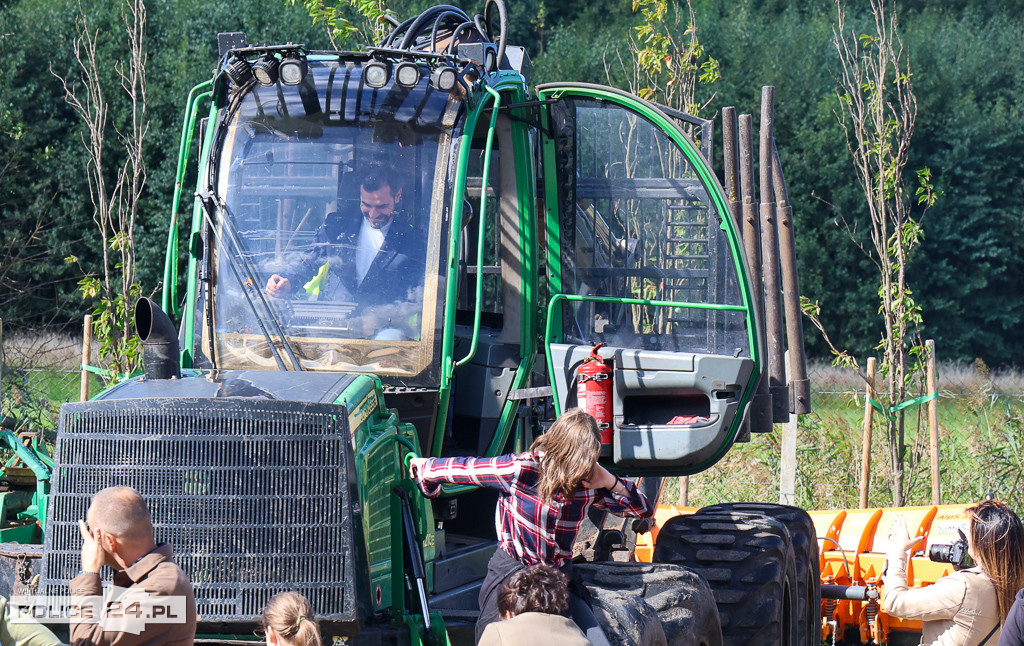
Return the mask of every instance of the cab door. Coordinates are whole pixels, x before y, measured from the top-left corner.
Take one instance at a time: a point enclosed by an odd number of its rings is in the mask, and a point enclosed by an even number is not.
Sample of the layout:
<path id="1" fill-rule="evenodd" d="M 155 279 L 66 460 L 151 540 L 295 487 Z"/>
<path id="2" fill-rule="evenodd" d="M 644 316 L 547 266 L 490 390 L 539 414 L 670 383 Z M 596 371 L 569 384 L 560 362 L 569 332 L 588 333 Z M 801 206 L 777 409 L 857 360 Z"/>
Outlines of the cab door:
<path id="1" fill-rule="evenodd" d="M 742 251 L 719 182 L 678 121 L 647 101 L 608 87 L 578 84 L 546 84 L 536 88 L 544 110 L 542 129 L 548 290 L 544 344 L 557 412 L 576 405 L 576 372 L 595 344 L 606 344 L 598 352 L 613 369 L 611 442 L 602 448 L 605 459 L 634 473 L 677 475 L 699 472 L 717 461 L 733 443 L 761 371 L 756 324 Z"/>

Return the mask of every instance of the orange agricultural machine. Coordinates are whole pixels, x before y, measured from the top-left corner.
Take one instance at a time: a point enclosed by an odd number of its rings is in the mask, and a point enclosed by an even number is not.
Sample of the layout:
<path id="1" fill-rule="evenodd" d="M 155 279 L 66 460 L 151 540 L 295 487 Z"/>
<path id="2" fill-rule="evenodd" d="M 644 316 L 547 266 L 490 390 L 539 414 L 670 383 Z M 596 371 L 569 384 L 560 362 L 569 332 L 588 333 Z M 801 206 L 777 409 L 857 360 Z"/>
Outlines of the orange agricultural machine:
<path id="1" fill-rule="evenodd" d="M 881 508 L 858 510 L 826 510 L 809 512 L 816 533 L 819 553 L 821 592 L 821 639 L 827 643 L 880 644 L 918 643 L 922 622 L 903 620 L 887 615 L 882 609 L 885 592 L 882 582 L 882 572 L 890 545 L 890 529 L 897 516 L 903 516 L 912 534 L 926 537 L 925 546 L 913 555 L 908 566 L 908 582 L 911 588 L 923 587 L 952 572 L 952 564 L 931 561 L 927 556 L 933 545 L 955 543 L 959 537 L 957 530 L 968 530 L 967 505 L 947 505 L 898 508 Z M 636 558 L 641 561 L 651 561 L 660 528 L 674 516 L 698 513 L 698 508 L 661 505 L 656 512 L 655 525 L 650 533 L 637 537 Z"/>

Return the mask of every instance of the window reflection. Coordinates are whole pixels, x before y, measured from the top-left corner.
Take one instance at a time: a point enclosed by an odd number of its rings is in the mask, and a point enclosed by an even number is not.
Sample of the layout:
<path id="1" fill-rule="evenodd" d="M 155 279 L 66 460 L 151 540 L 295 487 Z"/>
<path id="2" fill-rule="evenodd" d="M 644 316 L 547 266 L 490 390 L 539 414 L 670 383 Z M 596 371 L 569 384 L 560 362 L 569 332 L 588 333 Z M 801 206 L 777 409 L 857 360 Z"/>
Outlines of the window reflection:
<path id="1" fill-rule="evenodd" d="M 588 296 L 708 304 L 742 305 L 738 276 L 719 214 L 695 169 L 691 166 L 680 148 L 660 129 L 633 112 L 619 106 L 581 99 L 565 101 L 571 106 L 576 155 L 571 164 L 571 204 L 576 213 L 571 226 L 563 226 L 562 234 L 569 244 L 563 245 L 564 292 Z M 622 304 L 587 301 L 563 307 L 566 340 L 578 343 L 604 342 L 612 346 L 749 356 L 744 312 Z"/>

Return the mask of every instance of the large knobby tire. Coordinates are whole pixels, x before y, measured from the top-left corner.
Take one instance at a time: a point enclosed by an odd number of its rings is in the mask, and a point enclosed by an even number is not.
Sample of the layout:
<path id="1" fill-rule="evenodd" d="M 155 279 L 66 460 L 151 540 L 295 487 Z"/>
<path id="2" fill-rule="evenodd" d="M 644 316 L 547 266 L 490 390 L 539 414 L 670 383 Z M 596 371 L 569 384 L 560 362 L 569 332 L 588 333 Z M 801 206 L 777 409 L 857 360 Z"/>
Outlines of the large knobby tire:
<path id="1" fill-rule="evenodd" d="M 718 607 L 724 642 L 727 646 L 787 646 L 796 643 L 799 631 L 795 623 L 795 561 L 789 532 L 783 524 L 771 518 L 736 514 L 709 514 L 674 517 L 660 529 L 653 557 L 655 562 L 685 565 L 703 575 L 711 586 Z"/>
<path id="2" fill-rule="evenodd" d="M 603 562 L 575 564 L 574 568 L 591 593 L 594 611 L 611 644 L 625 646 L 643 646 L 661 644 L 672 646 L 719 646 L 723 644 L 718 612 L 712 590 L 704 578 L 693 570 L 673 564 Z"/>
<path id="3" fill-rule="evenodd" d="M 802 621 L 803 627 L 798 636 L 797 646 L 813 646 L 821 643 L 821 624 L 820 571 L 819 550 L 815 527 L 809 514 L 801 508 L 785 505 L 741 502 L 716 505 L 702 508 L 697 514 L 726 513 L 752 514 L 771 517 L 783 523 L 790 532 L 794 551 L 796 571 L 796 597 L 797 621 Z"/>

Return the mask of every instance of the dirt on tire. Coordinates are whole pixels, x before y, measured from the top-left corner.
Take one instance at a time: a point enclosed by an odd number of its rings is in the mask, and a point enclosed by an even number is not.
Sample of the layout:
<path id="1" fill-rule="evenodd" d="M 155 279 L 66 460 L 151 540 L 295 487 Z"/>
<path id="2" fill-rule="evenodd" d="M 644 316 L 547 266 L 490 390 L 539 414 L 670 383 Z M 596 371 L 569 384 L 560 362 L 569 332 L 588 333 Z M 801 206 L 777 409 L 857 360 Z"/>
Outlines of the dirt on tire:
<path id="1" fill-rule="evenodd" d="M 576 564 L 574 568 L 591 593 L 595 613 L 612 644 L 626 646 L 646 646 L 650 644 L 666 644 L 670 646 L 719 646 L 723 644 L 718 612 L 711 588 L 701 575 L 691 569 L 673 564 L 610 562 Z"/>

